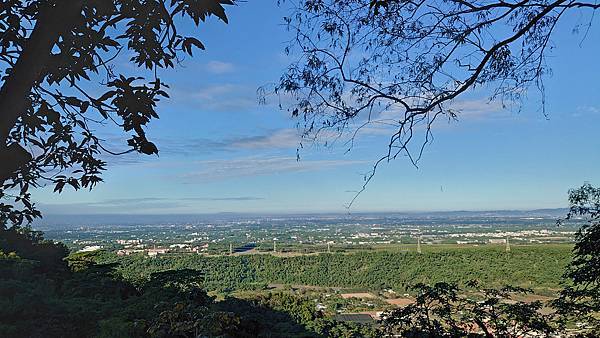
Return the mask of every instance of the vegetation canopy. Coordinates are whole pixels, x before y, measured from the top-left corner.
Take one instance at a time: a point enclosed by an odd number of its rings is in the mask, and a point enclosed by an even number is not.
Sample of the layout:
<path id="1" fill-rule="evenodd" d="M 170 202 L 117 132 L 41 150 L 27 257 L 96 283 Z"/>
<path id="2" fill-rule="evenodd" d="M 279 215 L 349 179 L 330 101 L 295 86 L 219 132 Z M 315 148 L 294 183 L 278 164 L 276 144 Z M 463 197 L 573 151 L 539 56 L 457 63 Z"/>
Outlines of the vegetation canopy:
<path id="1" fill-rule="evenodd" d="M 227 23 L 224 5 L 232 5 L 234 0 L 152 0 L 148 1 L 134 0 L 8 0 L 0 3 L 0 71 L 2 75 L 0 93 L 0 223 L 21 224 L 41 215 L 30 201 L 29 188 L 52 183 L 58 193 L 67 185 L 75 189 L 93 187 L 102 180 L 100 175 L 106 168 L 105 156 L 136 152 L 150 155 L 159 153 L 156 145 L 148 139 L 145 128 L 152 119 L 159 118 L 155 108 L 159 100 L 167 97 L 168 86 L 161 81 L 159 75 L 161 69 L 173 68 L 187 55 L 191 56 L 195 48 L 204 49 L 204 45 L 196 37 L 183 35 L 181 25 L 188 21 L 197 26 L 212 14 Z M 99 137 L 97 129 L 120 130 L 129 137 L 125 144 L 117 145 Z M 132 71 L 118 62 L 120 54 L 131 55 L 129 61 L 138 68 Z M 114 150 L 115 145 L 125 150 Z M 148 75 L 140 78 L 139 73 Z"/>
<path id="2" fill-rule="evenodd" d="M 587 224 L 583 225 L 576 235 L 572 261 L 564 273 L 564 278 L 572 282 L 561 291 L 560 297 L 554 304 L 569 321 L 575 318 L 587 322 L 594 332 L 600 332 L 600 320 L 598 316 L 600 309 L 600 189 L 589 184 L 586 184 L 569 192 L 570 209 L 567 219 L 582 217 L 588 220 Z"/>

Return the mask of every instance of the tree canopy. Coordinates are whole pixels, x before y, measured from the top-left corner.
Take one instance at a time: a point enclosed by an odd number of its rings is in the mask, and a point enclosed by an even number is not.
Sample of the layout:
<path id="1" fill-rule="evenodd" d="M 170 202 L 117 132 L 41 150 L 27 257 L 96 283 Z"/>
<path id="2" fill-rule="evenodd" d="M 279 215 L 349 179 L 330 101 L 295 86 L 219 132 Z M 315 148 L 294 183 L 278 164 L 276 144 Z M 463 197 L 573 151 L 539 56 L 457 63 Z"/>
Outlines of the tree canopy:
<path id="1" fill-rule="evenodd" d="M 192 56 L 193 49 L 204 49 L 204 45 L 196 37 L 184 35 L 181 25 L 188 21 L 197 26 L 213 15 L 227 23 L 224 6 L 234 4 L 234 0 L 27 0 L 8 0 L 0 3 L 0 70 L 2 74 L 0 93 L 0 224 L 21 224 L 41 215 L 30 200 L 29 188 L 51 183 L 59 193 L 66 185 L 76 189 L 93 187 L 102 180 L 101 174 L 106 168 L 105 155 L 137 152 L 150 155 L 158 153 L 157 146 L 148 139 L 145 128 L 152 119 L 158 118 L 156 107 L 158 100 L 168 97 L 168 86 L 160 80 L 160 69 L 175 68 L 185 55 Z M 120 150 L 113 149 L 98 135 L 97 130 L 113 125 L 130 137 Z M 131 71 L 115 62 L 119 54 L 131 55 L 130 61 L 139 71 Z M 151 76 L 140 78 L 141 69 Z"/>
<path id="2" fill-rule="evenodd" d="M 592 1 L 452 1 L 424 0 L 420 1 L 392 0 L 307 0 L 291 6 L 295 9 L 286 19 L 288 28 L 294 35 L 285 51 L 295 59 L 275 87 L 275 93 L 286 96 L 287 108 L 293 116 L 298 117 L 305 136 L 310 139 L 350 132 L 350 148 L 357 130 L 369 126 L 386 126 L 389 137 L 388 147 L 367 179 L 371 178 L 379 163 L 405 155 L 416 167 L 426 145 L 432 141 L 432 128 L 439 119 L 454 120 L 460 117 L 460 109 L 455 103 L 461 97 L 477 90 L 506 105 L 517 107 L 530 87 L 540 90 L 542 110 L 545 106 L 544 79 L 551 70 L 545 59 L 555 46 L 552 39 L 559 23 L 568 13 L 579 11 L 580 17 L 575 30 L 579 30 L 584 38 L 592 23 L 595 11 L 600 5 Z"/>
<path id="3" fill-rule="evenodd" d="M 575 237 L 575 244 L 572 261 L 567 268 L 563 277 L 571 281 L 561 292 L 560 296 L 555 305 L 567 319 L 577 318 L 587 323 L 593 331 L 600 332 L 600 321 L 596 315 L 600 310 L 600 188 L 585 184 L 580 187 L 569 192 L 570 209 L 566 219 L 578 217 L 585 218 L 588 222 L 580 228 Z"/>

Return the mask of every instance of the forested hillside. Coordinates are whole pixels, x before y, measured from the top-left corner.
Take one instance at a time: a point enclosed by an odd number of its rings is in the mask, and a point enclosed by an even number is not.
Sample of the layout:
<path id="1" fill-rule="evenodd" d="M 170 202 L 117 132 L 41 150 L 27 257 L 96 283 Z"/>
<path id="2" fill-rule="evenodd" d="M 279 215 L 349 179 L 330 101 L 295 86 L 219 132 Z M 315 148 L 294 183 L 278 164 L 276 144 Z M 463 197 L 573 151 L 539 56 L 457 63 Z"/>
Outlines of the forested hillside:
<path id="1" fill-rule="evenodd" d="M 115 265 L 94 263 L 94 254 L 75 254 L 66 258 L 67 251 L 63 245 L 44 240 L 40 233 L 26 231 L 0 230 L 0 337 L 239 337 L 363 337 L 375 334 L 372 328 L 350 323 L 337 322 L 329 318 L 325 318 L 316 310 L 312 300 L 280 293 L 275 293 L 249 300 L 229 298 L 217 302 L 199 287 L 205 272 L 185 269 L 170 270 L 149 274 L 147 278 L 136 284 L 123 280 L 113 272 Z"/>
<path id="2" fill-rule="evenodd" d="M 154 258 L 138 255 L 119 257 L 110 253 L 100 254 L 97 259 L 102 263 L 119 263 L 118 271 L 127 279 L 135 282 L 146 279 L 152 273 L 170 269 L 192 269 L 206 272 L 204 286 L 207 290 L 226 291 L 263 286 L 270 283 L 295 284 L 333 287 L 362 288 L 377 290 L 390 287 L 402 291 L 417 283 L 432 283 L 440 281 L 463 283 L 476 279 L 486 287 L 496 287 L 508 284 L 531 288 L 558 288 L 564 268 L 568 264 L 572 247 L 568 245 L 515 246 L 511 252 L 505 252 L 503 247 L 487 246 L 433 251 L 420 254 L 413 252 L 363 252 L 348 254 L 343 253 L 280 257 L 266 254 L 258 255 L 223 256 L 177 255 L 165 255 Z"/>

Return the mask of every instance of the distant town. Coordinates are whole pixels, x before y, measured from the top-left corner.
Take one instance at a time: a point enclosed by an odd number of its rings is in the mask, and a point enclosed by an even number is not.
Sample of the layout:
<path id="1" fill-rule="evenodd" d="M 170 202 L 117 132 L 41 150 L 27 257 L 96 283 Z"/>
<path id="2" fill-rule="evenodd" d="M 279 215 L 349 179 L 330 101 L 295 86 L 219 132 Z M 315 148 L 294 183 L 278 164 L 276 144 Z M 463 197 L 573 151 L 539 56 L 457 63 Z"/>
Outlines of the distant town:
<path id="1" fill-rule="evenodd" d="M 418 250 L 424 245 L 448 244 L 474 246 L 490 244 L 510 246 L 515 245 L 572 242 L 578 225 L 577 220 L 557 226 L 560 210 L 523 212 L 468 212 L 428 214 L 295 215 L 291 216 L 229 216 L 207 220 L 201 215 L 195 222 L 192 215 L 181 221 L 141 220 L 124 216 L 125 224 L 119 224 L 117 220 L 110 220 L 103 224 L 88 224 L 69 221 L 58 225 L 47 224 L 40 226 L 48 238 L 63 241 L 74 251 L 93 251 L 102 249 L 115 252 L 119 255 L 142 254 L 153 256 L 177 253 L 212 255 L 234 255 L 260 253 L 287 254 L 302 254 L 322 252 L 383 249 L 390 248 L 397 250 Z"/>

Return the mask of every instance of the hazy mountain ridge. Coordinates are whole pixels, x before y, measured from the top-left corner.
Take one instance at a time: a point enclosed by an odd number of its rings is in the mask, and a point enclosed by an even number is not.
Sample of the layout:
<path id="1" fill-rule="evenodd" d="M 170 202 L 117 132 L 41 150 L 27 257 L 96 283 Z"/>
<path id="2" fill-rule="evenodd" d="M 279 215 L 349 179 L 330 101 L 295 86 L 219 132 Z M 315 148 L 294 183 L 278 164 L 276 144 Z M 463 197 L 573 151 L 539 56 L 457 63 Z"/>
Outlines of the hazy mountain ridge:
<path id="1" fill-rule="evenodd" d="M 568 208 L 522 210 L 456 211 L 406 212 L 367 212 L 345 213 L 309 213 L 287 214 L 260 214 L 238 213 L 194 214 L 137 215 L 119 214 L 75 215 L 45 215 L 43 219 L 37 220 L 33 223 L 33 228 L 51 228 L 57 226 L 72 226 L 76 225 L 95 226 L 109 225 L 172 224 L 195 223 L 202 222 L 213 223 L 237 221 L 266 221 L 275 219 L 280 220 L 284 219 L 295 220 L 325 220 L 329 219 L 346 220 L 384 219 L 412 220 L 419 219 L 440 219 L 447 218 L 451 219 L 472 218 L 524 218 L 531 217 L 549 219 L 558 219 L 565 216 L 568 212 Z"/>

